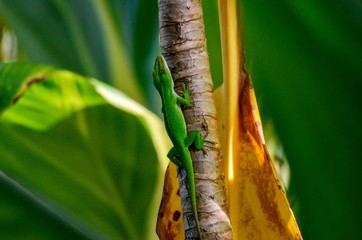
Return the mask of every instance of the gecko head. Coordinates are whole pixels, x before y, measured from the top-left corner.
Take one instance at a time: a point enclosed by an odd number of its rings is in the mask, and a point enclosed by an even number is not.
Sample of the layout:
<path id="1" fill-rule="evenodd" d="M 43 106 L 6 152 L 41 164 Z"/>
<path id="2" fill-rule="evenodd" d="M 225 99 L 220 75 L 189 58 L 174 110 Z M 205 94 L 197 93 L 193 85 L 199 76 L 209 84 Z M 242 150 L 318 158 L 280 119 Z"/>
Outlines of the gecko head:
<path id="1" fill-rule="evenodd" d="M 167 65 L 166 61 L 162 55 L 158 55 L 160 56 L 157 56 L 153 70 L 153 82 L 157 90 L 160 91 L 161 87 L 161 82 L 162 80 L 163 84 L 167 83 L 166 80 L 168 81 L 168 77 L 171 76 L 169 69 Z"/>
<path id="2" fill-rule="evenodd" d="M 152 74 L 153 76 L 153 83 L 157 90 L 160 91 L 161 80 L 160 75 L 160 56 L 156 56 L 158 57 L 156 58 Z"/>

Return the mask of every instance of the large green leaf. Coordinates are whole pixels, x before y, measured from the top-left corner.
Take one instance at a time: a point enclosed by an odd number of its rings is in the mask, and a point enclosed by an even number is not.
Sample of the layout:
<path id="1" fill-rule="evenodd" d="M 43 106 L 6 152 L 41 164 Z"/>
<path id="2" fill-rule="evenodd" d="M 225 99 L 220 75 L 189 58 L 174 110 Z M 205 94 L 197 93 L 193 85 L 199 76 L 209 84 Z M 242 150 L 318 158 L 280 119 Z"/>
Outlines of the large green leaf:
<path id="1" fill-rule="evenodd" d="M 362 30 L 362 8 L 358 2 L 352 0 L 342 1 L 335 0 L 331 1 L 241 1 L 244 29 L 246 66 L 252 77 L 261 110 L 268 118 L 272 117 L 285 149 L 291 168 L 291 184 L 290 193 L 298 202 L 297 215 L 304 239 L 362 239 L 360 227 L 362 213 L 360 183 L 362 182 L 360 149 L 362 132 L 360 125 L 362 121 L 361 106 L 362 80 Z"/>
<path id="2" fill-rule="evenodd" d="M 161 189 L 160 186 L 164 162 L 159 162 L 155 149 L 166 157 L 165 148 L 157 143 L 163 140 L 166 135 L 162 128 L 162 122 L 146 110 L 117 91 L 95 80 L 87 79 L 73 73 L 52 68 L 17 63 L 3 65 L 0 71 L 0 95 L 2 99 L 19 99 L 14 105 L 2 104 L 0 111 L 5 110 L 0 118 L 0 178 L 1 196 L 0 235 L 13 239 L 95 238 L 134 239 L 149 239 L 154 237 L 155 219 Z M 8 89 L 14 89 L 10 95 Z"/>

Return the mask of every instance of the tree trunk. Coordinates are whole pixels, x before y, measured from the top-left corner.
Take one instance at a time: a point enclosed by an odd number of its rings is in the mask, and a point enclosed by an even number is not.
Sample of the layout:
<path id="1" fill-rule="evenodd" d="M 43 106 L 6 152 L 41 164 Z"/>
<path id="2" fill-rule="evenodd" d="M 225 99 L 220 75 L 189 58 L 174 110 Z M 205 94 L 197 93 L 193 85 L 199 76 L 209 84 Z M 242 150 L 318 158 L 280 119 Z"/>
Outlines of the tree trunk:
<path id="1" fill-rule="evenodd" d="M 206 43 L 201 0 L 159 0 L 159 20 L 160 42 L 162 53 L 167 62 L 174 80 L 176 92 L 181 93 L 183 84 L 189 87 L 191 98 L 191 106 L 183 109 L 188 131 L 199 130 L 202 136 L 207 136 L 204 146 L 205 152 L 190 148 L 194 166 L 198 214 L 202 239 L 232 239 L 232 231 L 228 213 L 223 170 L 221 161 L 222 157 L 217 130 L 217 121 L 213 95 L 213 85 L 211 77 Z M 186 172 L 181 168 L 179 172 L 180 191 L 184 218 L 185 232 L 186 239 L 195 239 L 199 237 L 192 211 L 191 199 L 187 191 L 186 182 Z"/>

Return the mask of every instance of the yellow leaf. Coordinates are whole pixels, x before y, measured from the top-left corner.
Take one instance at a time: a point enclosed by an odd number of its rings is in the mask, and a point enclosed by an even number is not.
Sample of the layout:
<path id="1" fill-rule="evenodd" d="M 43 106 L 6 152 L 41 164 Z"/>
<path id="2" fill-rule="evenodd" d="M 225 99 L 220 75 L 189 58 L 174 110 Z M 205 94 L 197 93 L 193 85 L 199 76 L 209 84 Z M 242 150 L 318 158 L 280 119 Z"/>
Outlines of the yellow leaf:
<path id="1" fill-rule="evenodd" d="M 230 191 L 230 209 L 235 239 L 301 239 L 301 235 L 298 227 L 273 164 L 266 149 L 262 133 L 260 117 L 258 119 L 258 108 L 256 103 L 253 89 L 250 81 L 246 81 L 241 92 L 239 123 L 238 143 L 233 146 L 237 146 L 233 166 L 234 179 L 229 181 Z"/>
<path id="2" fill-rule="evenodd" d="M 176 166 L 171 162 L 166 170 L 164 183 L 163 194 L 157 220 L 157 226 L 156 231 L 158 235 L 161 240 L 167 240 L 172 239 L 177 240 L 181 240 L 185 239 L 184 232 L 183 216 L 182 215 L 181 200 L 179 190 L 179 184 L 177 174 L 177 170 Z"/>
<path id="3" fill-rule="evenodd" d="M 215 92 L 219 121 L 219 130 L 222 140 L 222 148 L 224 155 L 224 169 L 227 169 L 226 176 L 226 183 L 229 202 L 230 215 L 233 228 L 233 238 L 238 240 L 247 239 L 255 239 L 259 240 L 268 239 L 302 239 L 299 229 L 272 162 L 266 149 L 259 112 L 255 96 L 249 76 L 244 69 L 244 61 L 242 57 L 241 37 L 240 37 L 237 12 L 237 4 L 235 0 L 224 1 L 219 0 L 219 5 L 223 58 L 224 84 Z"/>

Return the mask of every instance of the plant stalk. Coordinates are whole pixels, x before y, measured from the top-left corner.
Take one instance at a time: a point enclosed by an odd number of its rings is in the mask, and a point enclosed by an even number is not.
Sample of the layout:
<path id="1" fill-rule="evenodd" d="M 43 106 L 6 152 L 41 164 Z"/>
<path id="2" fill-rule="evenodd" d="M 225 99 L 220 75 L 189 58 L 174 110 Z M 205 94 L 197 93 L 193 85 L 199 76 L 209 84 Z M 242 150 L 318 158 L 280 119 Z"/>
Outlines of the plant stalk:
<path id="1" fill-rule="evenodd" d="M 217 129 L 217 122 L 216 111 L 213 96 L 213 85 L 211 77 L 206 41 L 201 0 L 159 0 L 159 20 L 160 42 L 162 53 L 166 60 L 169 67 L 175 83 L 175 91 L 181 95 L 183 84 L 189 87 L 191 98 L 191 106 L 183 109 L 188 131 L 199 130 L 202 136 L 207 136 L 203 151 L 197 151 L 191 147 L 190 151 L 192 156 L 195 176 L 196 191 L 198 215 L 202 239 L 232 239 L 232 230 L 228 212 L 228 207 L 225 190 L 224 175 L 222 164 L 222 156 Z M 198 234 L 195 221 L 192 212 L 192 207 L 186 184 L 187 180 L 185 171 L 180 168 L 179 175 L 180 191 L 184 220 L 186 239 L 198 239 Z"/>

